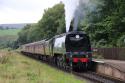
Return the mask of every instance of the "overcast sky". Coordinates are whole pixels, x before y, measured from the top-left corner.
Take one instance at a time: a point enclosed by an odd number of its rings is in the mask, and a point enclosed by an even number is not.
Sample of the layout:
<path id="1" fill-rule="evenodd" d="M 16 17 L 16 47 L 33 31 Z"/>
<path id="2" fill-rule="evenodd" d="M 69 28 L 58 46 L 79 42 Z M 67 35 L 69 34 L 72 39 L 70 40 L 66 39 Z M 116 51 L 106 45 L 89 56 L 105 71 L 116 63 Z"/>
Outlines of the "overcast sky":
<path id="1" fill-rule="evenodd" d="M 56 4 L 60 2 L 60 0 L 0 0 L 0 24 L 11 23 L 34 23 L 38 22 L 41 18 L 44 11 L 44 9 L 48 9 L 46 8 L 51 7 Z"/>

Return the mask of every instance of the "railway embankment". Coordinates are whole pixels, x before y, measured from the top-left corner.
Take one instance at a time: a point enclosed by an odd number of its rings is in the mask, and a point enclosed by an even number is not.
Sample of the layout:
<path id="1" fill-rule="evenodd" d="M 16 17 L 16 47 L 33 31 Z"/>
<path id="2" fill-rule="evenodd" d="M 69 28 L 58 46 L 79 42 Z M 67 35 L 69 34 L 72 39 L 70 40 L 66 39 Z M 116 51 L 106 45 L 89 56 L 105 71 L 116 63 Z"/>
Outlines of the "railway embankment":
<path id="1" fill-rule="evenodd" d="M 24 56 L 21 55 L 21 54 L 11 51 L 3 51 L 1 52 L 0 53 L 0 61 L 1 59 L 0 68 L 0 83 L 87 83 L 85 82 L 87 81 L 76 78 L 76 76 L 67 73 L 51 67 L 51 66 L 48 65 L 44 63 L 42 63 L 39 61 L 37 61 L 28 57 Z"/>

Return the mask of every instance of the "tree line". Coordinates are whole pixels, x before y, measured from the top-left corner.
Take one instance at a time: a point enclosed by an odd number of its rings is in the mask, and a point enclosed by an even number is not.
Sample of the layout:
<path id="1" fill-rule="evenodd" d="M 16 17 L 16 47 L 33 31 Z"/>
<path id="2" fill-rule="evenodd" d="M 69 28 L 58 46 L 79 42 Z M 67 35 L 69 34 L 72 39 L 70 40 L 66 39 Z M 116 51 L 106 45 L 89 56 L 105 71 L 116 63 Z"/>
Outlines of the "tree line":
<path id="1" fill-rule="evenodd" d="M 86 22 L 84 22 L 84 27 L 85 25 L 84 31 L 88 33 L 90 35 L 92 43 L 94 47 L 125 47 L 125 10 L 124 12 L 125 6 L 125 0 L 101 0 L 104 2 L 104 6 L 99 7 L 97 8 L 101 10 L 98 12 L 93 12 L 89 14 L 88 13 L 88 17 L 89 15 L 93 16 L 91 17 L 92 19 Z"/>
<path id="2" fill-rule="evenodd" d="M 86 18 L 85 16 L 82 22 L 81 20 L 81 23 L 79 23 L 79 27 L 90 36 L 91 43 L 93 47 L 125 47 L 125 10 L 124 12 L 125 6 L 125 0 L 100 0 L 102 1 L 104 5 L 103 6 L 99 6 L 95 9 L 98 10 L 100 11 L 87 12 Z M 32 42 L 50 38 L 54 36 L 55 35 L 60 34 L 66 32 L 65 29 L 65 15 L 64 4 L 60 3 L 58 5 L 57 3 L 54 7 L 46 9 L 41 19 L 38 23 L 34 24 L 26 25 L 18 35 L 20 35 L 19 36 L 16 42 L 15 40 L 17 46 Z"/>
<path id="3" fill-rule="evenodd" d="M 0 26 L 0 30 L 4 30 L 13 29 L 18 29 L 16 28 L 10 27 L 6 27 Z"/>

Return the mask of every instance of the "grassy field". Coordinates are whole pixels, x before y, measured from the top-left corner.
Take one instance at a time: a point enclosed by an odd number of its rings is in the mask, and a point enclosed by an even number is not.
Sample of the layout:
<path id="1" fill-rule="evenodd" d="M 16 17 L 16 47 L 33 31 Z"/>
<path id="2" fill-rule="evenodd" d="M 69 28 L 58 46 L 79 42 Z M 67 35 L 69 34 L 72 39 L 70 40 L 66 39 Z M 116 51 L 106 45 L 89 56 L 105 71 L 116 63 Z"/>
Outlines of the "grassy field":
<path id="1" fill-rule="evenodd" d="M 86 81 L 80 80 L 71 74 L 65 73 L 61 71 L 51 67 L 45 64 L 35 60 L 29 58 L 25 56 L 23 56 L 17 53 L 13 52 L 1 51 L 0 54 L 0 83 L 86 83 L 84 82 Z"/>
<path id="2" fill-rule="evenodd" d="M 6 30 L 0 30 L 0 36 L 11 35 L 17 35 L 18 33 L 21 29 L 8 29 Z"/>
<path id="3" fill-rule="evenodd" d="M 8 42 L 12 42 L 16 40 L 18 37 L 18 31 L 19 33 L 21 29 L 7 29 L 3 30 L 0 30 L 0 48 L 6 47 L 8 44 Z"/>
<path id="4" fill-rule="evenodd" d="M 3 36 L 0 36 L 0 44 L 3 40 L 3 42 L 7 41 L 11 41 L 17 39 L 18 36 L 14 35 L 16 36 L 12 35 L 7 35 Z"/>

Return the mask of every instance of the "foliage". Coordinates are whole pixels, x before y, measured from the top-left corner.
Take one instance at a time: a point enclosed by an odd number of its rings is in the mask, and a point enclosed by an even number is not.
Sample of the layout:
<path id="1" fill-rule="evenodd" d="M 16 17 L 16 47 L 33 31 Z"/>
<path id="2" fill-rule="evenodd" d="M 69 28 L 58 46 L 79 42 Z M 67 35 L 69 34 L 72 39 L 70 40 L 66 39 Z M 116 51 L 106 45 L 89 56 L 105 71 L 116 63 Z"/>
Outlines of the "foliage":
<path id="1" fill-rule="evenodd" d="M 42 33 L 40 35 L 44 37 L 42 38 L 50 38 L 57 34 L 59 34 L 63 32 L 65 32 L 65 24 L 64 9 L 64 5 L 62 4 L 58 4 L 56 5 L 52 8 L 50 8 L 47 10 L 45 10 L 45 14 L 44 14 L 42 19 L 38 22 L 38 26 L 39 30 L 41 30 Z"/>
<path id="2" fill-rule="evenodd" d="M 117 46 L 121 47 L 125 47 L 125 35 L 124 35 L 120 37 L 117 42 Z"/>
<path id="3" fill-rule="evenodd" d="M 117 47 L 121 44 L 117 44 L 119 40 L 125 33 L 125 10 L 124 12 L 125 6 L 125 0 L 103 0 L 101 1 L 105 4 L 102 6 L 97 7 L 97 9 L 101 10 L 97 12 L 99 13 L 98 14 L 94 12 L 89 13 L 88 16 L 91 16 L 88 18 L 92 17 L 86 21 L 86 19 L 82 24 L 82 26 L 84 26 L 83 30 L 89 34 L 93 45 L 95 47 L 100 47 L 104 46 L 109 47 Z M 124 45 L 120 46 L 120 47 L 124 47 L 122 46 Z M 87 17 L 85 18 L 87 19 Z"/>
<path id="4" fill-rule="evenodd" d="M 19 36 L 18 41 L 24 44 L 29 42 L 27 40 L 27 36 L 28 36 L 31 25 L 26 25 L 22 30 L 22 31 L 18 33 Z"/>

